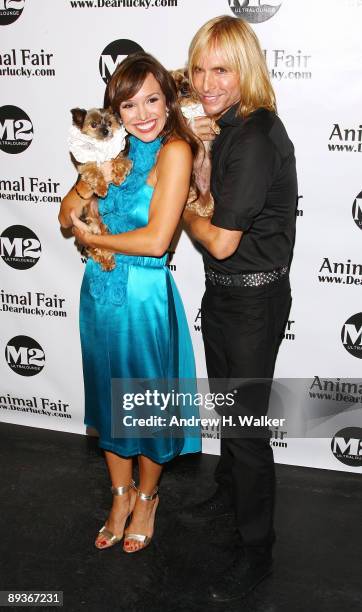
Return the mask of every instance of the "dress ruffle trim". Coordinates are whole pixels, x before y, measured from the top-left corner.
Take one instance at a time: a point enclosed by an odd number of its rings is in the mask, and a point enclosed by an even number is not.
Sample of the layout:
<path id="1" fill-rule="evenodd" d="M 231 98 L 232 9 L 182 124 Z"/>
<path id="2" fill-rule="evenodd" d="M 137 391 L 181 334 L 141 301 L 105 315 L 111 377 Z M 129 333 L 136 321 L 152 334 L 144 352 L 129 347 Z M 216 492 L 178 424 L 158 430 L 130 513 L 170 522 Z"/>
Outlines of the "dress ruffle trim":
<path id="1" fill-rule="evenodd" d="M 149 143 L 145 143 L 131 135 L 129 157 L 133 163 L 132 171 L 120 186 L 110 185 L 105 198 L 99 198 L 98 203 L 99 212 L 110 233 L 114 234 L 126 232 L 135 229 L 130 214 L 133 210 L 135 205 L 135 193 L 145 185 L 148 174 L 155 163 L 157 154 L 161 147 L 161 137 Z M 126 302 L 129 265 L 135 260 L 139 262 L 140 258 L 119 254 L 115 254 L 116 266 L 112 271 L 104 271 L 97 262 L 91 259 L 90 294 L 100 303 L 111 303 L 121 306 Z M 126 263 L 119 260 L 123 259 Z"/>
<path id="2" fill-rule="evenodd" d="M 89 290 L 91 295 L 100 303 L 104 304 L 110 302 L 116 305 L 121 306 L 126 302 L 129 265 L 118 263 L 117 265 L 112 271 L 106 272 L 100 267 L 98 263 L 92 261 L 93 265 L 93 273 L 91 276 Z"/>

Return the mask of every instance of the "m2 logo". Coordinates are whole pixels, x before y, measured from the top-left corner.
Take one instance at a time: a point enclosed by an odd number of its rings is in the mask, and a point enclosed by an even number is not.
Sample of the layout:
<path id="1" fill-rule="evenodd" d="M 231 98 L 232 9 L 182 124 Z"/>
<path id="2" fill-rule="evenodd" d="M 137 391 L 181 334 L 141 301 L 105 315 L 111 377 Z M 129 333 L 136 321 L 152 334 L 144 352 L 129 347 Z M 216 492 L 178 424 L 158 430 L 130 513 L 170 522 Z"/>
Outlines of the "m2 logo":
<path id="1" fill-rule="evenodd" d="M 17 154 L 26 150 L 31 144 L 33 137 L 33 125 L 28 115 L 23 110 L 18 107 L 10 105 L 0 107 L 0 149 L 5 152 L 11 154 Z"/>
<path id="2" fill-rule="evenodd" d="M 281 5 L 281 1 L 280 3 L 271 0 L 267 3 L 262 3 L 261 0 L 228 0 L 229 6 L 235 16 L 244 19 L 250 23 L 260 23 L 270 19 L 277 13 Z"/>
<path id="3" fill-rule="evenodd" d="M 122 60 L 126 58 L 129 54 L 141 51 L 143 51 L 142 47 L 137 43 L 128 39 L 118 39 L 108 44 L 102 52 L 99 61 L 99 69 L 101 77 L 105 83 L 107 83 L 115 70 Z"/>
<path id="4" fill-rule="evenodd" d="M 24 335 L 19 335 L 8 341 L 5 351 L 5 357 L 9 366 L 14 372 L 23 376 L 32 376 L 38 374 L 43 368 L 45 364 L 45 354 L 40 344 L 32 338 Z"/>
<path id="5" fill-rule="evenodd" d="M 356 197 L 353 203 L 352 212 L 353 219 L 359 229 L 362 229 L 362 190 Z"/>
<path id="6" fill-rule="evenodd" d="M 20 16 L 23 10 L 25 4 L 25 0 L 0 0 L 0 25 L 8 25 L 16 21 Z"/>
<path id="7" fill-rule="evenodd" d="M 344 324 L 342 328 L 341 335 L 341 340 L 344 347 L 352 356 L 362 359 L 362 311 L 350 317 Z"/>
<path id="8" fill-rule="evenodd" d="M 0 10 L 3 11 L 17 10 L 21 10 L 24 8 L 25 0 L 0 0 Z"/>
<path id="9" fill-rule="evenodd" d="M 362 429 L 359 427 L 347 427 L 337 432 L 332 439 L 331 444 L 331 450 L 334 456 L 343 464 L 355 467 L 362 467 Z"/>
<path id="10" fill-rule="evenodd" d="M 3 231 L 0 237 L 0 255 L 4 262 L 14 269 L 27 269 L 33 267 L 39 260 L 41 253 L 41 244 L 39 239 L 35 233 L 26 226 L 19 225 L 15 225 L 9 227 Z"/>

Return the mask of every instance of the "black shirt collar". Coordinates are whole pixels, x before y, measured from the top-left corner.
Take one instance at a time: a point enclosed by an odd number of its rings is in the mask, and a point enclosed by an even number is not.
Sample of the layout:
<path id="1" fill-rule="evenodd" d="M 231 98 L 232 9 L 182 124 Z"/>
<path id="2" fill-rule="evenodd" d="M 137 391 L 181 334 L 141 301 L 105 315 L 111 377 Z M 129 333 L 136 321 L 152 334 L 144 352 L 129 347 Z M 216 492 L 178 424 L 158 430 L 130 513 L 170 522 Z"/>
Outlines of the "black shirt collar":
<path id="1" fill-rule="evenodd" d="M 238 102 L 227 110 L 216 122 L 221 128 L 228 126 L 237 126 L 242 124 L 246 118 L 241 117 L 243 116 L 236 114 L 240 103 Z M 264 112 L 267 110 L 263 107 L 259 107 L 254 111 L 250 113 L 247 118 L 252 116 L 257 113 Z"/>
<path id="2" fill-rule="evenodd" d="M 244 120 L 242 116 L 236 114 L 240 103 L 238 102 L 227 110 L 216 122 L 220 127 L 231 126 L 236 126 L 241 124 Z"/>

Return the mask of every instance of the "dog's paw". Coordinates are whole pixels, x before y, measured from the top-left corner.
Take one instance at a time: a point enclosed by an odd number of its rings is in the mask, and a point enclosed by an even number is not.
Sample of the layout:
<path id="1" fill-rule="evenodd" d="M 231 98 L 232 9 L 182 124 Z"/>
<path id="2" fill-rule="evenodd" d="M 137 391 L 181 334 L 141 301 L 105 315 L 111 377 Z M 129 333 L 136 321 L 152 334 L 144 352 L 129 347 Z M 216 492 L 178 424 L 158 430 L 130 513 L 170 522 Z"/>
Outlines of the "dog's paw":
<path id="1" fill-rule="evenodd" d="M 104 271 L 112 271 L 115 267 L 115 261 L 113 253 L 109 251 L 102 249 L 96 248 L 88 249 L 88 255 L 95 261 L 100 264 L 100 265 Z"/>
<path id="2" fill-rule="evenodd" d="M 107 186 L 103 188 L 101 187 L 96 187 L 94 190 L 95 193 L 100 197 L 104 197 L 106 196 L 108 191 L 108 187 Z"/>
<path id="3" fill-rule="evenodd" d="M 112 182 L 116 185 L 120 185 L 125 179 L 129 173 L 132 167 L 132 162 L 126 158 L 120 157 L 113 160 L 113 177 Z"/>
<path id="4" fill-rule="evenodd" d="M 108 190 L 108 186 L 103 177 L 99 177 L 95 184 L 94 191 L 97 195 L 101 197 L 105 197 L 107 194 Z"/>
<path id="5" fill-rule="evenodd" d="M 199 201 L 201 200 L 195 200 L 197 201 L 192 201 L 187 203 L 185 207 L 185 209 L 199 216 L 204 217 L 211 217 L 214 209 L 213 202 L 209 202 L 205 204 L 201 202 Z"/>

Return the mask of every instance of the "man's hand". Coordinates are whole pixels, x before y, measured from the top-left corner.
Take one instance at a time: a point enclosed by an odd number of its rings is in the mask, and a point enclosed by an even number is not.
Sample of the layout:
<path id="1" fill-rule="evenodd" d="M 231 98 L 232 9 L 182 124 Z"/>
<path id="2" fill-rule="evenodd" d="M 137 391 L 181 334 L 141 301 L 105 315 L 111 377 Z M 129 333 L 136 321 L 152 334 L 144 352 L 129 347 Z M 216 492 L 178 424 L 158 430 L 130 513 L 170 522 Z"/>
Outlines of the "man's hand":
<path id="1" fill-rule="evenodd" d="M 190 127 L 197 137 L 204 141 L 213 141 L 216 135 L 214 130 L 212 128 L 214 121 L 209 117 L 205 116 L 195 117 L 195 118 L 191 119 L 189 123 Z"/>

